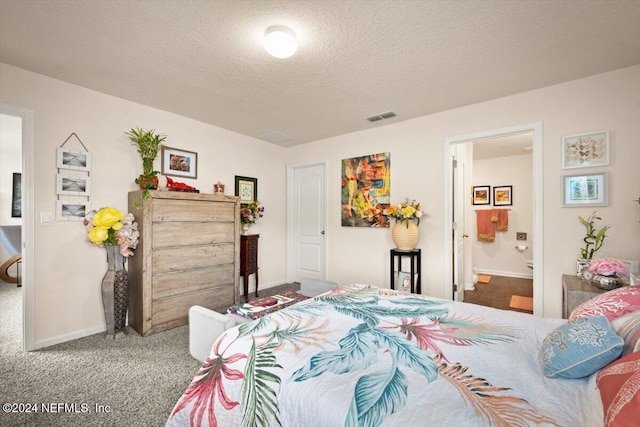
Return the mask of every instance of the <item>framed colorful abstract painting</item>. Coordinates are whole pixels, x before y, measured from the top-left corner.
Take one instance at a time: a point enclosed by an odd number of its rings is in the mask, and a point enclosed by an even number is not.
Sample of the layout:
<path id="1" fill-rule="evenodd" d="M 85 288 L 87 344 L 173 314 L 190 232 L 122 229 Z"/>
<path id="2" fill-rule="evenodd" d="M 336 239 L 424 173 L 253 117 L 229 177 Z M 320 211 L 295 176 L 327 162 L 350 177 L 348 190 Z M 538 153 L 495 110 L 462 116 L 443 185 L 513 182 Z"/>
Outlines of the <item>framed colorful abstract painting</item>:
<path id="1" fill-rule="evenodd" d="M 589 167 L 604 166 L 609 164 L 609 131 L 602 132 L 576 135 L 562 137 L 562 169 Z"/>
<path id="2" fill-rule="evenodd" d="M 599 173 L 587 175 L 568 175 L 563 177 L 563 207 L 573 207 L 589 205 L 590 206 L 608 206 L 608 196 L 607 192 L 608 180 L 608 173 Z"/>
<path id="3" fill-rule="evenodd" d="M 379 153 L 359 157 L 355 157 L 342 160 L 341 205 L 341 211 L 342 226 L 359 227 L 389 227 L 389 223 L 386 217 L 382 214 L 384 209 L 390 205 L 390 153 Z"/>

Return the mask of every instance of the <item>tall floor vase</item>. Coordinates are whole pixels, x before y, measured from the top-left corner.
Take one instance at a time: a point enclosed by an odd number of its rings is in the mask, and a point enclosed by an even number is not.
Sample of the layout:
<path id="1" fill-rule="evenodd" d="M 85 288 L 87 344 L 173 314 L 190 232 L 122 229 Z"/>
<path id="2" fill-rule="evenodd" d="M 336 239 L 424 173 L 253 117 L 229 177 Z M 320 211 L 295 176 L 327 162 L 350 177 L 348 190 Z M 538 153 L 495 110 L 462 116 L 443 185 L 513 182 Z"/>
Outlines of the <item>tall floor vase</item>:
<path id="1" fill-rule="evenodd" d="M 106 338 L 118 338 L 127 333 L 126 328 L 126 318 L 128 306 L 129 291 L 128 274 L 124 267 L 125 258 L 120 254 L 118 245 L 105 245 L 108 269 L 103 278 L 101 288 L 107 331 Z"/>
<path id="2" fill-rule="evenodd" d="M 417 225 L 413 221 L 403 222 L 397 221 L 392 229 L 392 238 L 398 250 L 411 250 L 415 248 L 419 238 L 419 230 Z"/>

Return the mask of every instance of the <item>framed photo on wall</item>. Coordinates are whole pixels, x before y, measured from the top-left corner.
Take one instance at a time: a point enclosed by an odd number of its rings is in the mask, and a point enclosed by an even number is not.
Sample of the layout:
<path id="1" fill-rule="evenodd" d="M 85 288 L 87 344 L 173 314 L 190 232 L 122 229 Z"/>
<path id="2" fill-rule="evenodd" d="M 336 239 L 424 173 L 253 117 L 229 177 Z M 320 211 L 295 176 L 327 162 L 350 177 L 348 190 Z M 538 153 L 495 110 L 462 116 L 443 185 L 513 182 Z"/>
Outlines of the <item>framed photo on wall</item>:
<path id="1" fill-rule="evenodd" d="M 604 166 L 609 164 L 609 131 L 599 132 L 568 136 L 562 138 L 562 169 Z"/>
<path id="2" fill-rule="evenodd" d="M 586 175 L 567 175 L 563 177 L 563 207 L 596 206 L 608 206 L 608 172 L 598 173 Z"/>
<path id="3" fill-rule="evenodd" d="M 472 193 L 472 205 L 490 205 L 490 192 L 491 186 L 473 186 Z"/>
<path id="4" fill-rule="evenodd" d="M 75 150 L 59 147 L 61 148 L 57 148 L 57 168 L 62 169 L 68 169 L 80 171 L 85 171 L 89 172 L 91 169 L 91 155 L 88 151 Z"/>
<path id="5" fill-rule="evenodd" d="M 87 176 L 72 176 L 57 174 L 57 194 L 61 194 L 83 196 L 91 196 L 91 178 Z"/>
<path id="6" fill-rule="evenodd" d="M 161 170 L 163 175 L 190 178 L 197 179 L 197 153 L 189 151 L 163 146 L 162 145 L 161 164 Z"/>
<path id="7" fill-rule="evenodd" d="M 235 195 L 240 197 L 241 204 L 245 204 L 257 201 L 257 179 L 248 177 L 240 176 L 235 176 Z"/>
<path id="8" fill-rule="evenodd" d="M 57 206 L 56 219 L 59 221 L 83 221 L 85 217 L 90 210 L 90 203 L 87 201 L 69 201 L 57 200 Z"/>
<path id="9" fill-rule="evenodd" d="M 21 173 L 13 173 L 12 193 L 11 216 L 13 218 L 21 218 L 22 204 L 22 194 L 21 177 Z"/>
<path id="10" fill-rule="evenodd" d="M 493 206 L 512 206 L 512 186 L 497 186 L 493 188 Z"/>

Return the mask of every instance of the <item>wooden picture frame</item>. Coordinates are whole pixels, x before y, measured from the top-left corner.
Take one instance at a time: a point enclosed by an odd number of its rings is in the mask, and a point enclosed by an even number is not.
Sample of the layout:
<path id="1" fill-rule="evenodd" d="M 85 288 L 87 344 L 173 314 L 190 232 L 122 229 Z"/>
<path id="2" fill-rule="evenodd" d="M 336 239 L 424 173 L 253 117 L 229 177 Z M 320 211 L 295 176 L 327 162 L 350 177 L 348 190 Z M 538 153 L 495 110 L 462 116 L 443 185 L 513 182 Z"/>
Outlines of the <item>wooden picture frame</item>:
<path id="1" fill-rule="evenodd" d="M 512 196 L 512 185 L 506 186 L 499 186 L 493 187 L 493 206 L 511 206 L 513 201 Z"/>
<path id="2" fill-rule="evenodd" d="M 89 152 L 85 151 L 59 147 L 57 150 L 57 168 L 62 169 L 66 169 L 89 172 L 91 169 L 91 155 Z"/>
<path id="3" fill-rule="evenodd" d="M 235 195 L 240 197 L 241 204 L 246 204 L 258 201 L 257 190 L 257 179 L 255 178 L 240 176 L 235 176 Z"/>
<path id="4" fill-rule="evenodd" d="M 161 155 L 161 171 L 162 175 L 197 179 L 197 153 L 195 152 L 170 147 L 162 146 Z"/>
<path id="5" fill-rule="evenodd" d="M 71 201 L 57 200 L 56 219 L 59 221 L 83 221 L 85 217 L 90 210 L 90 203 L 87 201 Z"/>
<path id="6" fill-rule="evenodd" d="M 85 196 L 87 197 L 91 195 L 91 178 L 87 176 L 76 176 L 57 174 L 57 194 L 80 196 Z"/>
<path id="7" fill-rule="evenodd" d="M 608 206 L 608 172 L 578 175 L 567 175 L 563 176 L 563 199 L 562 203 L 563 207 L 575 207 L 588 206 L 592 207 L 599 206 Z"/>
<path id="8" fill-rule="evenodd" d="M 21 177 L 21 173 L 13 173 L 12 192 L 11 215 L 12 218 L 21 218 L 22 206 L 22 192 Z"/>
<path id="9" fill-rule="evenodd" d="M 490 193 L 491 187 L 489 186 L 473 186 L 472 193 L 472 205 L 489 205 L 491 197 Z"/>
<path id="10" fill-rule="evenodd" d="M 604 166 L 609 165 L 609 131 L 596 132 L 567 136 L 562 138 L 562 169 Z"/>

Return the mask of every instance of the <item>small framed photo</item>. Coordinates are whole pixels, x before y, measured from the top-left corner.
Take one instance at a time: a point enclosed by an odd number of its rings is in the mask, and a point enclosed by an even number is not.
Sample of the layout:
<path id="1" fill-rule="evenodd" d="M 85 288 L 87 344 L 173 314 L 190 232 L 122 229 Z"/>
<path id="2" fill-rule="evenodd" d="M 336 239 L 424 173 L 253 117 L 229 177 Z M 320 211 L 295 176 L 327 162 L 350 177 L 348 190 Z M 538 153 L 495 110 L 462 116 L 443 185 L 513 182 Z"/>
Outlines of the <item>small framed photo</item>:
<path id="1" fill-rule="evenodd" d="M 412 285 L 412 281 L 411 274 L 407 272 L 405 272 L 399 271 L 398 273 L 397 290 L 401 290 L 407 292 L 411 292 Z"/>
<path id="2" fill-rule="evenodd" d="M 565 169 L 602 166 L 609 165 L 609 131 L 592 133 L 568 136 L 562 138 L 562 168 Z"/>
<path id="3" fill-rule="evenodd" d="M 80 171 L 91 171 L 91 155 L 89 152 L 78 150 L 74 150 L 61 147 L 57 149 L 57 168 L 62 169 L 68 169 Z"/>
<path id="4" fill-rule="evenodd" d="M 57 213 L 56 217 L 58 221 L 82 221 L 90 210 L 90 203 L 87 201 L 69 201 L 57 200 Z"/>
<path id="5" fill-rule="evenodd" d="M 472 205 L 490 205 L 490 192 L 491 186 L 473 186 L 472 199 Z"/>
<path id="6" fill-rule="evenodd" d="M 162 145 L 161 166 L 162 175 L 190 178 L 197 179 L 197 153 L 189 151 L 163 146 Z"/>
<path id="7" fill-rule="evenodd" d="M 91 178 L 87 176 L 73 176 L 58 174 L 57 177 L 57 194 L 73 195 L 80 196 L 90 196 L 91 192 Z"/>
<path id="8" fill-rule="evenodd" d="M 13 173 L 12 193 L 11 216 L 13 218 L 21 218 L 22 206 L 22 192 L 21 173 Z"/>
<path id="9" fill-rule="evenodd" d="M 608 206 L 608 173 L 605 172 L 587 175 L 569 175 L 563 176 L 563 207 L 596 206 Z"/>
<path id="10" fill-rule="evenodd" d="M 235 176 L 235 195 L 240 197 L 241 204 L 244 204 L 257 201 L 257 179 L 248 177 L 239 176 Z"/>
<path id="11" fill-rule="evenodd" d="M 512 186 L 497 186 L 493 188 L 493 206 L 512 206 Z"/>

